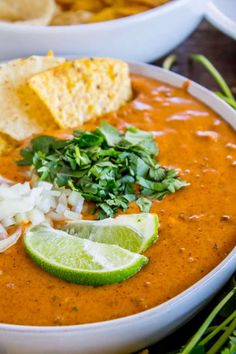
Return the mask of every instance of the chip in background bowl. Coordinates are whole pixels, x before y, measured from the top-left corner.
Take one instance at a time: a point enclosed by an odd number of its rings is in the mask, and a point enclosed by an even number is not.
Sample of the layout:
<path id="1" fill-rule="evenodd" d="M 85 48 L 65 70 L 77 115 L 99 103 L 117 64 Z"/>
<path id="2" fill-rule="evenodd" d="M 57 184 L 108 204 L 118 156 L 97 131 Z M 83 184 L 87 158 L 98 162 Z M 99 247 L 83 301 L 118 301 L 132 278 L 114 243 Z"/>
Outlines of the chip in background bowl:
<path id="1" fill-rule="evenodd" d="M 81 24 L 89 22 L 92 17 L 92 13 L 88 11 L 83 10 L 75 11 L 61 11 L 59 10 L 55 16 L 53 18 L 50 24 L 50 25 L 54 26 L 69 25 Z"/>
<path id="2" fill-rule="evenodd" d="M 48 25 L 52 19 L 56 10 L 56 5 L 54 0 L 0 0 L 0 20 L 13 22 L 19 24 L 44 25 Z"/>

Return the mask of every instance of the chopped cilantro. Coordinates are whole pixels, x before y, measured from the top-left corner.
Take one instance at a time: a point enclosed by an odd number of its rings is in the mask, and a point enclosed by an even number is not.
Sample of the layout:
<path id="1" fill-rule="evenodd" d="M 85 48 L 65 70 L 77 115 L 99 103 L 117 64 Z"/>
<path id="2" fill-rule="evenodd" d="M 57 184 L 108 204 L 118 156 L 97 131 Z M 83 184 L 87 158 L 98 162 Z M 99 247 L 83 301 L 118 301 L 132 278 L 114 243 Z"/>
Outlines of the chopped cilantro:
<path id="1" fill-rule="evenodd" d="M 80 309 L 76 306 L 74 306 L 71 308 L 71 312 L 78 312 L 79 310 Z"/>
<path id="2" fill-rule="evenodd" d="M 176 171 L 159 165 L 157 160 L 158 148 L 152 133 L 140 130 L 135 127 L 128 127 L 125 133 L 122 133 L 116 128 L 106 122 L 102 122 L 99 128 L 94 131 L 75 131 L 73 139 L 62 140 L 48 136 L 40 136 L 32 140 L 30 146 L 21 151 L 22 160 L 17 163 L 22 166 L 32 165 L 34 170 L 41 180 L 52 182 L 61 187 L 68 187 L 81 193 L 85 200 L 95 202 L 99 218 L 112 217 L 119 210 L 127 210 L 130 201 L 136 201 L 141 211 L 149 211 L 151 206 L 151 199 L 161 200 L 169 193 L 173 193 L 188 184 L 179 178 Z"/>
<path id="3" fill-rule="evenodd" d="M 139 207 L 141 212 L 147 213 L 149 212 L 152 205 L 152 203 L 149 199 L 142 197 L 140 197 L 136 202 Z"/>

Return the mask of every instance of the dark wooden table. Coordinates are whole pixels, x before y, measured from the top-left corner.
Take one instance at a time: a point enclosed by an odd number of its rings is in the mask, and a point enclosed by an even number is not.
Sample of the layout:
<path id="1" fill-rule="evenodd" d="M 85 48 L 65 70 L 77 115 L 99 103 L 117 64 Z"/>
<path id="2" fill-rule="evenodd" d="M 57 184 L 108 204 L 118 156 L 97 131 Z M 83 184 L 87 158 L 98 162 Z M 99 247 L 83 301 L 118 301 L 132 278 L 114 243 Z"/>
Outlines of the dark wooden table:
<path id="1" fill-rule="evenodd" d="M 172 52 L 177 55 L 178 60 L 177 65 L 173 66 L 173 70 L 211 89 L 217 89 L 217 85 L 215 83 L 202 67 L 196 62 L 193 66 L 188 59 L 189 54 L 203 54 L 210 60 L 221 73 L 228 83 L 233 89 L 236 94 L 236 41 L 226 36 L 210 25 L 205 21 L 203 21 L 195 32 L 182 44 L 177 49 Z M 163 59 L 156 61 L 156 65 L 162 65 Z"/>
<path id="2" fill-rule="evenodd" d="M 218 89 L 217 85 L 211 78 L 207 72 L 197 63 L 193 64 L 189 62 L 188 58 L 189 54 L 204 54 L 215 66 L 218 69 L 234 92 L 236 95 L 236 41 L 226 36 L 207 23 L 206 21 L 203 21 L 195 32 L 182 44 L 177 49 L 172 52 L 177 55 L 178 62 L 173 68 L 174 71 L 183 75 L 197 82 L 210 89 L 214 90 Z M 213 305 L 211 305 L 205 309 L 197 316 L 186 325 L 167 338 L 145 351 L 144 353 L 157 354 L 168 354 L 179 348 L 193 335 L 204 320 L 211 309 Z M 164 58 L 163 58 L 154 63 L 161 66 Z"/>

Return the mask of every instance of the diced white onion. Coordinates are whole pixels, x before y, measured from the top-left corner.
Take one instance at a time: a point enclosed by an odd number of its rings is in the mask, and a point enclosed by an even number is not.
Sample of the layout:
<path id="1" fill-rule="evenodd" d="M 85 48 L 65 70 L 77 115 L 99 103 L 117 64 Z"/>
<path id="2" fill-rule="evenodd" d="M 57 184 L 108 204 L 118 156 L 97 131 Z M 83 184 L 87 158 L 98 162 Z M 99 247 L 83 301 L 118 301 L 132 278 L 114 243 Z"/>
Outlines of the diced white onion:
<path id="1" fill-rule="evenodd" d="M 59 191 L 50 191 L 49 195 L 52 196 L 59 197 L 61 194 L 61 192 Z"/>
<path id="2" fill-rule="evenodd" d="M 40 198 L 40 199 L 37 205 L 39 210 L 40 210 L 44 213 L 48 213 L 51 207 L 51 198 L 49 198 L 45 196 L 45 198 Z M 57 203 L 53 204 L 56 205 L 56 204 Z"/>
<path id="3" fill-rule="evenodd" d="M 16 232 L 10 236 L 4 239 L 5 240 L 0 240 L 0 253 L 4 252 L 5 251 L 16 243 L 21 235 L 22 231 L 21 227 L 20 229 L 19 227 Z"/>
<path id="4" fill-rule="evenodd" d="M 61 221 L 65 220 L 65 219 L 64 215 L 56 213 L 52 211 L 49 213 L 48 212 L 48 216 L 51 220 L 56 221 Z"/>
<path id="5" fill-rule="evenodd" d="M 63 189 L 63 193 L 67 198 L 70 194 L 71 192 L 71 190 L 63 188 L 62 191 Z"/>
<path id="6" fill-rule="evenodd" d="M 6 228 L 11 226 L 15 224 L 15 219 L 12 217 L 6 217 L 1 220 L 1 221 L 4 227 L 6 227 Z"/>
<path id="7" fill-rule="evenodd" d="M 61 193 L 61 194 L 58 201 L 59 203 L 60 204 L 66 206 L 67 204 L 67 198 L 65 194 L 66 193 Z"/>
<path id="8" fill-rule="evenodd" d="M 83 207 L 84 203 L 84 199 L 81 195 L 81 197 L 77 204 L 75 208 L 75 212 L 79 214 L 81 214 Z"/>
<path id="9" fill-rule="evenodd" d="M 80 214 L 69 210 L 66 210 L 64 213 L 65 219 L 72 220 L 79 220 L 80 218 Z"/>
<path id="10" fill-rule="evenodd" d="M 7 232 L 5 228 L 4 228 L 2 224 L 0 224 L 0 240 L 5 239 L 7 236 Z"/>
<path id="11" fill-rule="evenodd" d="M 23 223 L 30 222 L 35 225 L 47 221 L 50 217 L 54 220 L 63 220 L 67 219 L 72 220 L 80 218 L 80 214 L 83 207 L 84 199 L 79 193 L 63 188 L 55 188 L 51 183 L 45 182 L 39 182 L 31 188 L 29 181 L 24 183 L 18 183 L 14 185 L 6 185 L 0 184 L 0 222 L 6 227 Z"/>
<path id="12" fill-rule="evenodd" d="M 81 196 L 78 192 L 74 191 L 72 191 L 69 196 L 68 199 L 69 204 L 73 206 L 73 207 L 77 207 L 75 206 L 77 205 L 79 201 Z"/>
<path id="13" fill-rule="evenodd" d="M 8 237 L 7 230 L 5 229 L 13 225 L 18 225 L 29 222 L 35 225 L 43 223 L 50 223 L 53 221 L 76 220 L 80 219 L 80 215 L 84 204 L 84 199 L 79 193 L 63 188 L 55 188 L 51 183 L 45 182 L 37 182 L 32 188 L 29 182 L 13 184 L 9 181 L 2 181 L 0 175 L 0 252 L 3 252 L 17 242 L 17 241 L 21 234 L 21 228 L 17 230 L 14 234 Z"/>
<path id="14" fill-rule="evenodd" d="M 51 209 L 55 209 L 57 205 L 57 199 L 53 197 L 50 199 L 50 205 Z"/>
<path id="15" fill-rule="evenodd" d="M 8 217 L 12 217 L 21 212 L 26 212 L 32 210 L 35 204 L 35 202 L 31 195 L 27 197 L 22 197 L 18 199 L 4 198 L 4 200 L 0 200 L 0 220 L 2 220 Z"/>
<path id="16" fill-rule="evenodd" d="M 67 206 L 63 204 L 59 203 L 56 208 L 56 213 L 61 214 L 63 214 L 67 208 Z"/>
<path id="17" fill-rule="evenodd" d="M 15 220 L 16 224 L 27 223 L 28 218 L 26 214 L 27 213 L 17 213 L 15 216 Z"/>
<path id="18" fill-rule="evenodd" d="M 44 212 L 43 214 L 39 209 L 35 208 L 33 210 L 27 213 L 28 219 L 29 220 L 30 220 L 33 225 L 38 225 L 44 222 L 45 218 Z"/>
<path id="19" fill-rule="evenodd" d="M 39 181 L 37 184 L 37 186 L 42 188 L 44 190 L 48 190 L 48 191 L 52 190 L 53 186 L 51 183 L 43 181 Z"/>
<path id="20" fill-rule="evenodd" d="M 0 184 L 10 185 L 15 183 L 14 182 L 0 175 Z"/>
<path id="21" fill-rule="evenodd" d="M 20 194 L 22 195 L 30 192 L 31 188 L 30 187 L 30 183 L 28 182 L 26 182 L 22 184 L 20 183 L 19 183 L 12 185 L 11 190 L 12 192 L 13 190 L 16 194 L 16 195 Z"/>

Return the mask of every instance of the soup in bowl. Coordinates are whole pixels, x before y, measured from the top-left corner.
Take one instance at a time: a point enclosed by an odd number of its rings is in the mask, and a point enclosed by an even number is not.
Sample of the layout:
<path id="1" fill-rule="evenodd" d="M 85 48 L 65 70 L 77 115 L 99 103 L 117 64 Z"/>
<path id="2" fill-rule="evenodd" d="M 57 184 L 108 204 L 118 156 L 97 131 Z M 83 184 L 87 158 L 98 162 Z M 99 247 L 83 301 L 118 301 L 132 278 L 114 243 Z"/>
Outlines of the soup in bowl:
<path id="1" fill-rule="evenodd" d="M 158 147 L 158 167 L 176 172 L 176 178 L 183 183 L 179 189 L 169 191 L 163 196 L 147 193 L 147 181 L 154 183 L 149 170 L 149 176 L 145 175 L 145 186 L 139 175 L 136 182 L 138 199 L 130 201 L 126 207 L 117 209 L 115 215 L 103 214 L 103 218 L 119 215 L 158 215 L 158 235 L 142 253 L 149 263 L 118 282 L 98 286 L 89 280 L 87 285 L 80 277 L 78 283 L 55 273 L 34 258 L 26 240 L 29 230 L 15 244 L 0 255 L 0 285 L 1 289 L 0 308 L 0 344 L 10 353 L 48 353 L 53 350 L 59 353 L 115 353 L 135 351 L 158 340 L 191 317 L 224 283 L 235 270 L 235 183 L 236 151 L 235 112 L 206 89 L 177 75 L 155 67 L 139 64 L 130 64 L 132 95 L 119 109 L 103 114 L 76 127 L 81 132 L 97 132 L 104 121 L 111 127 L 127 134 L 127 129 L 139 129 L 138 134 L 151 133 L 153 140 Z M 33 178 L 44 178 L 33 160 L 28 161 L 21 149 L 32 149 L 32 138 L 28 138 L 1 158 L 0 173 L 5 180 L 23 184 Z M 76 185 L 85 200 L 81 217 L 84 221 L 97 219 L 101 205 L 87 196 L 76 178 Z M 47 130 L 46 135 L 63 141 L 72 139 L 73 129 L 53 127 Z M 57 231 L 65 221 L 53 218 L 53 225 Z M 98 228 L 104 225 L 104 221 L 90 221 Z M 46 256 L 42 249 L 36 248 L 37 257 Z M 24 168 L 15 162 L 22 161 L 22 155 L 25 162 Z M 150 202 L 149 211 L 140 204 Z M 55 265 L 50 252 L 50 263 Z M 118 148 L 113 140 L 113 150 Z M 37 173 L 32 176 L 32 168 Z M 163 178 L 160 183 L 168 183 Z M 29 219 L 33 225 L 35 219 Z M 80 166 L 76 171 L 82 171 Z M 150 227 L 151 221 L 146 224 Z"/>

